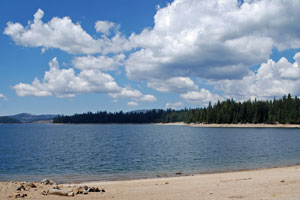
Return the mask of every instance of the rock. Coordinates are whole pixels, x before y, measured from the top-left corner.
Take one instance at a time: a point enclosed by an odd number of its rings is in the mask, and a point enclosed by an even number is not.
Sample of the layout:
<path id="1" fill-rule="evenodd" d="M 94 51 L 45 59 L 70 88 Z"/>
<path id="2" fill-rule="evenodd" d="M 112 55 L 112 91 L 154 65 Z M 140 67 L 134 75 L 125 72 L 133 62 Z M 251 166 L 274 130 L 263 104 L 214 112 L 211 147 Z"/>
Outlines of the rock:
<path id="1" fill-rule="evenodd" d="M 83 194 L 84 189 L 81 187 L 79 187 L 75 189 L 75 194 Z"/>
<path id="2" fill-rule="evenodd" d="M 53 188 L 53 189 L 57 189 L 60 190 L 61 188 L 61 186 L 57 185 L 56 184 Z"/>
<path id="3" fill-rule="evenodd" d="M 165 184 L 169 184 L 169 182 L 165 182 Z"/>
<path id="4" fill-rule="evenodd" d="M 23 198 L 27 197 L 27 194 L 17 194 L 16 193 L 15 198 Z"/>
<path id="5" fill-rule="evenodd" d="M 48 189 L 48 195 L 55 195 L 64 196 L 68 196 L 69 191 L 63 190 L 54 189 L 50 189 L 49 191 Z"/>
<path id="6" fill-rule="evenodd" d="M 48 192 L 47 191 L 43 191 L 41 194 L 46 196 L 47 194 L 48 196 Z"/>
<path id="7" fill-rule="evenodd" d="M 16 191 L 25 191 L 26 189 L 24 185 L 22 185 L 16 189 L 18 190 Z"/>
<path id="8" fill-rule="evenodd" d="M 83 193 L 85 195 L 89 194 L 88 193 L 88 190 L 84 190 Z"/>
<path id="9" fill-rule="evenodd" d="M 26 187 L 34 188 L 38 188 L 37 187 L 34 183 L 30 182 L 28 183 L 26 183 Z"/>
<path id="10" fill-rule="evenodd" d="M 89 187 L 85 185 L 86 186 L 81 186 L 86 190 L 88 190 Z"/>
<path id="11" fill-rule="evenodd" d="M 75 195 L 75 193 L 73 192 L 68 192 L 67 196 L 69 196 L 70 197 Z"/>
<path id="12" fill-rule="evenodd" d="M 52 185 L 55 183 L 52 181 L 47 179 L 43 179 L 41 182 L 42 184 L 47 185 Z"/>
<path id="13" fill-rule="evenodd" d="M 102 189 L 100 189 L 97 187 L 89 187 L 88 190 L 90 192 L 101 192 Z"/>
<path id="14" fill-rule="evenodd" d="M 89 192 L 90 191 L 94 189 L 92 188 L 91 188 L 85 185 L 86 186 L 80 186 L 75 189 L 75 194 L 84 194 L 85 191 Z"/>
<path id="15" fill-rule="evenodd" d="M 182 172 L 177 172 L 174 174 L 178 175 L 182 175 Z"/>

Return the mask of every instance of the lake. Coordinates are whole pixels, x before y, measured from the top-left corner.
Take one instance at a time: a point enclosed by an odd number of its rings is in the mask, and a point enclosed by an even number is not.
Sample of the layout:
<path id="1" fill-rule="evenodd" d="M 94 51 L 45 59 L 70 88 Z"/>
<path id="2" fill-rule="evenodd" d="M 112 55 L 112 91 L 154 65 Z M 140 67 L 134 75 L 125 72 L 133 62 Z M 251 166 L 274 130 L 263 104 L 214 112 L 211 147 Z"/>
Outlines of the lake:
<path id="1" fill-rule="evenodd" d="M 44 178 L 50 178 L 59 182 L 74 182 L 100 180 L 110 180 L 133 179 L 163 176 L 174 176 L 178 173 L 187 174 L 210 173 L 215 172 L 273 167 L 293 165 L 300 163 L 300 129 L 264 128 L 205 128 L 181 126 L 141 125 L 64 125 L 42 124 L 0 124 L 0 180 L 24 180 L 39 181 Z"/>

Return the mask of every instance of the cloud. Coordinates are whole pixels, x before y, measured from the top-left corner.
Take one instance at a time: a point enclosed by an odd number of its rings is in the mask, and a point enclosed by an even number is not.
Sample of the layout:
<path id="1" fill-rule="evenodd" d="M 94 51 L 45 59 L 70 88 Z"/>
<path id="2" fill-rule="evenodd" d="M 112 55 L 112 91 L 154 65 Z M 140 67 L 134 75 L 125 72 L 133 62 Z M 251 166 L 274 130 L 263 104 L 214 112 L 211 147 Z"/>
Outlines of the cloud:
<path id="1" fill-rule="evenodd" d="M 74 24 L 70 18 L 68 17 L 59 18 L 57 17 L 52 18 L 48 23 L 43 23 L 42 19 L 44 14 L 44 13 L 41 9 L 37 9 L 39 10 L 34 14 L 34 21 L 29 23 L 27 27 L 23 27 L 20 23 L 16 23 L 8 22 L 7 26 L 4 31 L 4 34 L 11 36 L 15 43 L 21 45 L 28 47 L 42 47 L 47 49 L 50 48 L 57 48 L 72 54 L 91 54 L 96 53 L 100 51 L 100 46 L 97 41 L 92 38 L 81 26 L 80 24 Z"/>
<path id="2" fill-rule="evenodd" d="M 131 48 L 126 38 L 121 33 L 117 32 L 109 39 L 105 34 L 102 38 L 95 39 L 84 30 L 79 23 L 73 23 L 70 17 L 65 17 L 61 18 L 57 17 L 52 18 L 49 22 L 45 23 L 42 20 L 44 13 L 41 9 L 39 9 L 34 15 L 34 20 L 25 27 L 19 23 L 8 22 L 6 27 L 4 33 L 12 38 L 15 43 L 27 47 L 42 47 L 42 52 L 49 48 L 56 48 L 72 54 L 79 54 L 112 53 L 120 52 Z M 109 26 L 119 27 L 113 23 L 105 22 L 98 22 L 95 24 L 96 31 L 108 33 L 111 27 Z M 109 29 L 105 30 L 104 24 L 106 24 Z"/>
<path id="3" fill-rule="evenodd" d="M 15 89 L 18 96 L 48 96 L 55 95 L 58 97 L 73 97 L 79 93 L 108 93 L 115 98 L 123 97 L 124 98 L 134 99 L 137 101 L 148 101 L 150 102 L 157 99 L 151 95 L 143 95 L 140 91 L 132 89 L 124 88 L 120 87 L 115 81 L 113 77 L 108 74 L 102 72 L 98 70 L 93 70 L 89 69 L 80 71 L 77 75 L 73 68 L 65 69 L 60 69 L 59 64 L 56 58 L 54 58 L 49 62 L 50 70 L 45 73 L 44 78 L 42 82 L 35 78 L 32 84 L 28 84 L 20 83 L 12 87 Z"/>
<path id="4" fill-rule="evenodd" d="M 4 99 L 2 100 L 7 101 L 8 100 L 6 96 L 0 93 L 0 99 Z"/>
<path id="5" fill-rule="evenodd" d="M 237 0 L 176 0 L 164 8 L 159 9 L 154 18 L 154 28 L 144 30 L 139 34 L 133 34 L 130 38 L 131 43 L 139 49 L 131 54 L 126 62 L 126 68 L 127 76 L 133 80 L 150 81 L 153 79 L 165 80 L 175 77 L 188 77 L 192 76 L 200 78 L 220 80 L 223 79 L 240 79 L 249 74 L 249 67 L 259 64 L 268 59 L 274 47 L 281 50 L 300 47 L 300 24 L 297 23 L 300 16 L 300 1 L 296 0 L 292 0 L 288 2 L 276 0 L 246 1 L 241 5 Z"/>
<path id="6" fill-rule="evenodd" d="M 260 66 L 256 73 L 252 72 L 247 76 L 240 80 L 227 80 L 213 81 L 209 83 L 216 86 L 215 88 L 224 92 L 225 96 L 234 98 L 238 100 L 244 100 L 257 98 L 264 99 L 269 99 L 275 97 L 280 97 L 289 93 L 296 95 L 300 94 L 300 53 L 296 53 L 294 57 L 295 63 L 290 63 L 287 59 L 283 57 L 277 62 L 270 59 L 265 63 Z"/>
<path id="7" fill-rule="evenodd" d="M 97 57 L 88 55 L 88 56 L 77 57 L 72 60 L 72 64 L 73 64 L 75 68 L 82 70 L 87 69 L 98 69 L 102 71 L 107 71 L 116 70 L 117 68 L 118 67 L 122 65 L 125 58 L 125 56 L 124 54 L 120 54 L 113 57 L 103 56 L 99 56 Z"/>
<path id="8" fill-rule="evenodd" d="M 95 24 L 95 28 L 97 32 L 102 33 L 106 35 L 110 35 L 111 33 L 111 29 L 114 29 L 114 32 L 117 32 L 119 30 L 120 26 L 121 25 L 116 25 L 115 23 L 107 21 L 97 21 Z"/>
<path id="9" fill-rule="evenodd" d="M 128 102 L 127 105 L 130 106 L 137 106 L 140 105 L 136 102 Z"/>
<path id="10" fill-rule="evenodd" d="M 125 98 L 130 99 L 134 101 L 152 102 L 156 101 L 157 100 L 155 96 L 151 95 L 145 95 L 143 94 L 139 91 L 138 90 L 127 87 L 128 88 L 122 88 L 119 92 L 115 93 L 110 93 L 109 95 L 113 98 Z"/>
<path id="11" fill-rule="evenodd" d="M 180 95 L 182 98 L 191 103 L 199 105 L 208 105 L 209 102 L 214 103 L 218 101 L 218 100 L 222 100 L 223 98 L 216 94 L 211 93 L 210 91 L 203 88 L 199 91 L 191 91 Z"/>
<path id="12" fill-rule="evenodd" d="M 154 79 L 148 82 L 147 85 L 147 86 L 157 90 L 157 91 L 164 92 L 169 92 L 180 93 L 193 90 L 197 90 L 198 88 L 199 87 L 195 84 L 193 80 L 192 80 L 188 77 L 175 77 L 165 80 L 160 80 Z"/>
<path id="13" fill-rule="evenodd" d="M 14 86 L 18 96 L 26 96 L 30 95 L 37 96 L 49 96 L 54 94 L 59 97 L 68 97 L 75 96 L 76 93 L 95 93 L 118 92 L 120 88 L 111 76 L 102 72 L 94 70 L 85 70 L 81 71 L 77 76 L 72 68 L 66 69 L 60 69 L 59 64 L 56 58 L 54 58 L 49 62 L 50 70 L 46 72 L 42 83 L 37 78 L 30 84 L 19 83 L 18 85 Z"/>
<path id="14" fill-rule="evenodd" d="M 177 110 L 175 109 L 182 108 L 183 107 L 183 103 L 181 102 L 177 102 L 173 103 L 166 103 L 166 107 L 165 105 L 166 109 L 172 109 Z"/>
<path id="15" fill-rule="evenodd" d="M 24 27 L 22 24 L 9 22 L 3 33 L 9 35 L 16 44 L 31 47 L 41 47 L 43 52 L 49 48 L 56 48 L 72 54 L 84 54 L 73 59 L 71 64 L 80 71 L 77 75 L 73 68 L 65 69 L 50 66 L 50 70 L 45 73 L 44 80 L 40 81 L 36 79 L 30 84 L 19 83 L 14 88 L 19 96 L 33 95 L 38 96 L 45 96 L 54 95 L 62 97 L 74 96 L 79 93 L 107 93 L 113 98 L 126 98 L 136 103 L 141 102 L 153 102 L 157 100 L 155 96 L 142 93 L 138 90 L 127 87 L 120 87 L 111 75 L 102 72 L 116 70 L 124 66 L 128 79 L 144 82 L 147 86 L 160 92 L 177 93 L 186 101 L 200 105 L 206 105 L 209 101 L 214 102 L 218 99 L 233 98 L 240 100 L 257 97 L 262 98 L 268 98 L 288 93 L 299 94 L 299 66 L 300 54 L 295 54 L 295 63 L 290 63 L 285 57 L 276 62 L 269 59 L 273 49 L 284 50 L 300 48 L 300 25 L 297 21 L 300 17 L 300 1 L 296 0 L 285 1 L 277 0 L 249 0 L 245 1 L 229 0 L 175 0 L 163 8 L 159 7 L 154 17 L 154 27 L 145 29 L 139 33 L 132 33 L 128 38 L 120 32 L 120 25 L 107 21 L 96 21 L 95 26 L 98 38 L 93 37 L 84 30 L 79 23 L 73 23 L 70 17 L 54 17 L 48 22 L 42 22 L 44 12 L 39 9 L 34 15 L 34 20 Z M 204 83 L 214 87 L 214 90 L 200 89 L 193 80 L 200 80 Z M 257 72 L 249 70 L 251 66 L 261 65 Z M 54 59 L 51 65 L 56 65 Z"/>

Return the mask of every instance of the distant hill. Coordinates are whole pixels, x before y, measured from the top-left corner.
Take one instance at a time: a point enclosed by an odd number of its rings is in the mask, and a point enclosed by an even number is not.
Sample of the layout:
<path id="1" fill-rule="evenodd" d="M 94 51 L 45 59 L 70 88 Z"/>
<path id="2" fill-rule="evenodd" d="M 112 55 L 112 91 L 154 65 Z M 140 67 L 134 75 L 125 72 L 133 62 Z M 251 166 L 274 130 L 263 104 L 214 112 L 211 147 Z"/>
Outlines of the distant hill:
<path id="1" fill-rule="evenodd" d="M 54 118 L 59 115 L 34 115 L 29 113 L 21 113 L 21 114 L 17 114 L 18 115 L 4 116 L 4 117 L 0 117 L 0 119 L 3 118 L 3 122 L 0 121 L 1 123 L 33 123 L 33 122 L 37 122 L 37 121 L 49 121 L 49 120 L 53 120 L 53 118 Z M 8 121 L 8 122 L 4 122 L 4 121 Z M 9 122 L 9 121 L 12 121 L 12 122 Z"/>
<path id="2" fill-rule="evenodd" d="M 0 118 L 0 123 L 21 123 L 19 120 L 5 116 L 1 117 Z"/>

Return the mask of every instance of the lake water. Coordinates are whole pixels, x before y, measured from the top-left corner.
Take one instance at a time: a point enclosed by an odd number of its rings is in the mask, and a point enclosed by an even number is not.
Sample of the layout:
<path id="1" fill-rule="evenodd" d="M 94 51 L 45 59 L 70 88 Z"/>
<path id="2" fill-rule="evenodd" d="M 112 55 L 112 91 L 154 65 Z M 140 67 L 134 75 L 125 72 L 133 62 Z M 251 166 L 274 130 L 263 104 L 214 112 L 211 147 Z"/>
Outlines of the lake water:
<path id="1" fill-rule="evenodd" d="M 163 176 L 173 176 L 177 173 L 188 174 L 204 173 L 283 166 L 294 165 L 300 163 L 300 129 L 262 128 L 203 128 L 180 126 L 136 125 L 63 125 L 41 124 L 0 124 L 0 180 L 27 180 L 38 181 L 46 177 L 60 182 L 81 181 L 130 179 Z"/>

